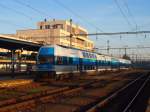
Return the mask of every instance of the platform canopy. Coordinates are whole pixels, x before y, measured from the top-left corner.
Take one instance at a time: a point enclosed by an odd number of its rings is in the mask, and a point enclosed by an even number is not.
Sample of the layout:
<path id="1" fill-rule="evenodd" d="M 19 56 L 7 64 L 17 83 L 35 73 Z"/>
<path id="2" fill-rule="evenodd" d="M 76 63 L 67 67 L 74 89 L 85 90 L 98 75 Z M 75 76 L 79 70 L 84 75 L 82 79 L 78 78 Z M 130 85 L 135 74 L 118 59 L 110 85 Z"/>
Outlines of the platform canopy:
<path id="1" fill-rule="evenodd" d="M 17 50 L 21 49 L 31 51 L 38 51 L 41 46 L 43 46 L 43 45 L 36 42 L 29 41 L 22 39 L 15 38 L 10 36 L 5 35 L 1 35 L 0 33 L 0 48 L 2 48 L 12 50 Z"/>

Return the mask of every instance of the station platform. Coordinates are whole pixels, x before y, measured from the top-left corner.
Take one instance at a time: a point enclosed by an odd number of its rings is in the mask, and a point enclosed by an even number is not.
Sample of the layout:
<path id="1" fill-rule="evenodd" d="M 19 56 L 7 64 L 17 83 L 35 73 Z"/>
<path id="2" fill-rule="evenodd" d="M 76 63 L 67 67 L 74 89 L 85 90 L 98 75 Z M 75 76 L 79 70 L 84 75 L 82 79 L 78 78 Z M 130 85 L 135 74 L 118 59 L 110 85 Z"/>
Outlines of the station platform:
<path id="1" fill-rule="evenodd" d="M 1 80 L 5 80 L 18 79 L 25 79 L 34 78 L 35 77 L 34 74 L 30 74 L 26 72 L 14 72 L 16 73 L 8 72 L 0 72 L 0 82 Z"/>

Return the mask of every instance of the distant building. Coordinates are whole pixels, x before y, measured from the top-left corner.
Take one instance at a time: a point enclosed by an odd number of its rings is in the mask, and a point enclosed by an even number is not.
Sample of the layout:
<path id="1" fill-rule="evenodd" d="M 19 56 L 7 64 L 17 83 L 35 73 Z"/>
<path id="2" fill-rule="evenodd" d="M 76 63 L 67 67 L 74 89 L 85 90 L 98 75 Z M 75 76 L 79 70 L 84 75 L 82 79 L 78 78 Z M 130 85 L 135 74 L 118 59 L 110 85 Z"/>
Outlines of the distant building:
<path id="1" fill-rule="evenodd" d="M 88 36 L 72 36 L 72 38 L 69 37 L 71 33 L 72 34 L 86 34 L 88 33 L 86 29 L 83 28 L 78 25 L 76 25 L 69 21 L 65 20 L 56 20 L 54 19 L 49 21 L 45 20 L 37 23 L 37 29 L 18 30 L 16 36 L 19 38 L 25 39 L 42 43 L 49 44 L 56 44 L 60 45 L 69 46 L 81 49 L 88 50 L 93 50 L 94 46 L 93 40 L 92 42 L 90 39 L 89 41 Z"/>

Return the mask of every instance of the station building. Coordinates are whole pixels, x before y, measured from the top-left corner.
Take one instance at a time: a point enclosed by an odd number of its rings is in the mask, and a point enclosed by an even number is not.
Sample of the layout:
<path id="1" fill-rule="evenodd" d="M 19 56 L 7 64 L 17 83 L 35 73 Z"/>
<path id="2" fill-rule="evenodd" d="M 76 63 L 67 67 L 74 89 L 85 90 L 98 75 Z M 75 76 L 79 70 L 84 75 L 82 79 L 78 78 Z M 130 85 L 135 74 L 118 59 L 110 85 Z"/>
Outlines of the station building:
<path id="1" fill-rule="evenodd" d="M 35 41 L 40 43 L 49 44 L 56 44 L 66 46 L 70 46 L 72 47 L 81 49 L 86 50 L 93 50 L 94 46 L 94 42 L 90 40 L 86 34 L 87 34 L 88 34 L 87 30 L 76 24 L 73 24 L 70 19 L 69 21 L 66 20 L 58 20 L 52 19 L 54 20 L 48 20 L 47 22 L 46 18 L 44 21 L 41 21 L 37 23 L 37 29 L 18 30 L 17 29 L 16 37 L 23 39 L 29 40 L 31 41 Z M 85 34 L 84 36 L 74 36 L 74 33 L 75 34 Z M 72 34 L 73 36 L 70 37 L 70 34 Z"/>

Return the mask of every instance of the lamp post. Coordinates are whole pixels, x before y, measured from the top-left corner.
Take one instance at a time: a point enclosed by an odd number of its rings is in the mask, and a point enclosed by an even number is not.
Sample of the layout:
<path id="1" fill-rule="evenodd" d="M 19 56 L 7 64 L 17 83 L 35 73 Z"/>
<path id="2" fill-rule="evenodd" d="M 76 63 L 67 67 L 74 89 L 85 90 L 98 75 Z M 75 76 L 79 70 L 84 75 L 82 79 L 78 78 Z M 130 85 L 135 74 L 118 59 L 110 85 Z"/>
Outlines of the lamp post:
<path id="1" fill-rule="evenodd" d="M 70 47 L 72 47 L 72 35 L 73 37 L 72 32 L 72 19 L 70 19 Z"/>

